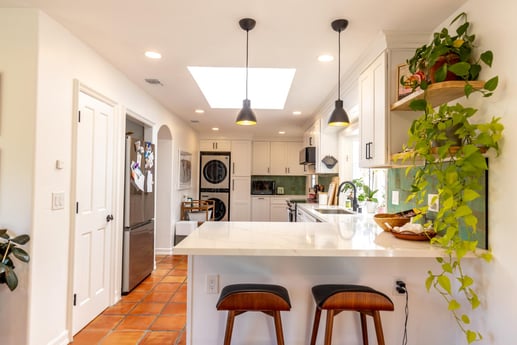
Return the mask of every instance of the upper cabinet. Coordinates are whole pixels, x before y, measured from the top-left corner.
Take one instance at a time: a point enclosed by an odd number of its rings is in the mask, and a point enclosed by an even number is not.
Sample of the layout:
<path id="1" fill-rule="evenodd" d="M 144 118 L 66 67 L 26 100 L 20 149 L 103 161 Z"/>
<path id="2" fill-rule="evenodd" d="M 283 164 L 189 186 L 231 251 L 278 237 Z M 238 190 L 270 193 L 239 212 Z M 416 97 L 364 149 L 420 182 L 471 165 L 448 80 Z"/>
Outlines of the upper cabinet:
<path id="1" fill-rule="evenodd" d="M 268 175 L 271 173 L 270 162 L 270 142 L 264 141 L 254 141 L 252 144 L 252 175 Z"/>
<path id="2" fill-rule="evenodd" d="M 316 147 L 316 160 L 313 173 L 338 173 L 338 164 L 336 164 L 332 167 L 327 166 L 323 161 L 327 156 L 332 157 L 337 160 L 338 154 L 338 140 L 335 128 L 329 129 L 323 119 L 318 119 L 313 124 L 304 134 L 304 146 L 312 146 Z"/>
<path id="3" fill-rule="evenodd" d="M 360 168 L 388 167 L 392 165 L 391 154 L 403 151 L 403 146 L 407 141 L 407 132 L 412 122 L 418 115 L 402 111 L 390 110 L 391 105 L 397 99 L 398 81 L 397 69 L 399 65 L 403 63 L 414 53 L 414 49 L 386 49 L 375 58 L 372 63 L 362 71 L 359 77 L 360 145 Z"/>
<path id="4" fill-rule="evenodd" d="M 298 160 L 299 156 L 299 153 L 303 146 L 303 142 L 297 142 L 255 141 L 253 144 L 253 149 L 252 172 L 253 175 L 305 175 L 304 166 L 299 164 Z"/>
<path id="5" fill-rule="evenodd" d="M 251 176 L 252 151 L 251 140 L 235 140 L 231 142 L 231 176 Z"/>
<path id="6" fill-rule="evenodd" d="M 200 140 L 200 151 L 220 151 L 218 152 L 225 151 L 231 151 L 231 141 L 227 140 Z"/>

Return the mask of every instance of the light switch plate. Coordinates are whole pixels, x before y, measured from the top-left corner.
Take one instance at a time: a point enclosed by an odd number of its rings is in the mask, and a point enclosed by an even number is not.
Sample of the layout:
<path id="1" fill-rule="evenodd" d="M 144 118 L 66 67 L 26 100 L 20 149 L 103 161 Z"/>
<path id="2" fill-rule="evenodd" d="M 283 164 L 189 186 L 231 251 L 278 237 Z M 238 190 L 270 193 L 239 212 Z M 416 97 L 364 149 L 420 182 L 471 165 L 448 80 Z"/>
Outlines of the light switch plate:
<path id="1" fill-rule="evenodd" d="M 55 192 L 53 193 L 52 194 L 52 210 L 56 210 L 63 209 L 64 207 L 64 192 Z"/>
<path id="2" fill-rule="evenodd" d="M 392 191 L 392 205 L 399 205 L 399 191 Z"/>
<path id="3" fill-rule="evenodd" d="M 438 194 L 428 194 L 428 211 L 434 212 L 438 212 L 439 210 L 439 201 Z"/>

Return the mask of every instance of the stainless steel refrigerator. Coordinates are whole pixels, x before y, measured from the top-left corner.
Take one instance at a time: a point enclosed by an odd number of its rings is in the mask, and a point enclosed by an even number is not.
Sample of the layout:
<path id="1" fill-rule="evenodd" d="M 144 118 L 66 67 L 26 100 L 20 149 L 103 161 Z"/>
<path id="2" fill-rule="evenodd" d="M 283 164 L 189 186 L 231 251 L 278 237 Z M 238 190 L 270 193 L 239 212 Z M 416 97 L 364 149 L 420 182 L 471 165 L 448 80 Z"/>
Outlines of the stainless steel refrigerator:
<path id="1" fill-rule="evenodd" d="M 122 293 L 128 293 L 152 272 L 154 265 L 154 168 L 155 164 L 154 155 L 154 144 L 126 135 L 125 181 L 124 204 L 123 256 L 122 279 Z"/>

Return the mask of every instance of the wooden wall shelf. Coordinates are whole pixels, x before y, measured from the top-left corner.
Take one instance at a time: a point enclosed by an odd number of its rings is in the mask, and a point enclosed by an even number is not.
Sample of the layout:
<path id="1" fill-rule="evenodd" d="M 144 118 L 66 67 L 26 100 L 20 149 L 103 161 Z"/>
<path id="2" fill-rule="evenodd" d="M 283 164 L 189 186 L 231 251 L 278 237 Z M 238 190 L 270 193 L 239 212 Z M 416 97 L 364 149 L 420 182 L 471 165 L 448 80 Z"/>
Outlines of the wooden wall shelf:
<path id="1" fill-rule="evenodd" d="M 466 82 L 464 81 L 447 81 L 443 82 L 430 84 L 427 90 L 428 94 L 428 101 L 432 104 L 437 106 L 441 104 L 447 103 L 455 99 L 465 96 L 464 89 Z M 393 111 L 413 111 L 409 106 L 412 100 L 424 99 L 424 90 L 418 90 L 398 101 L 392 104 L 391 109 Z M 483 87 L 485 83 L 484 81 L 469 81 L 469 82 L 475 90 Z"/>

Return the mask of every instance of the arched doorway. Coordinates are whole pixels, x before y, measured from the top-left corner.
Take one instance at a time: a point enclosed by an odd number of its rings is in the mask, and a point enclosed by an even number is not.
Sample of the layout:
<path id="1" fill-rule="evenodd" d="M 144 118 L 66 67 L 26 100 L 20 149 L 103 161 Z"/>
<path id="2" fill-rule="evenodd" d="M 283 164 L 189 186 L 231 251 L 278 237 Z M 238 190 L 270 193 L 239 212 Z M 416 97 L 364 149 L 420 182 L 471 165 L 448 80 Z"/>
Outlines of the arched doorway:
<path id="1" fill-rule="evenodd" d="M 157 155 L 156 196 L 156 219 L 155 254 L 159 255 L 172 254 L 174 231 L 172 219 L 172 194 L 173 184 L 172 180 L 173 170 L 173 141 L 171 133 L 168 127 L 164 125 L 160 127 L 158 132 Z"/>

